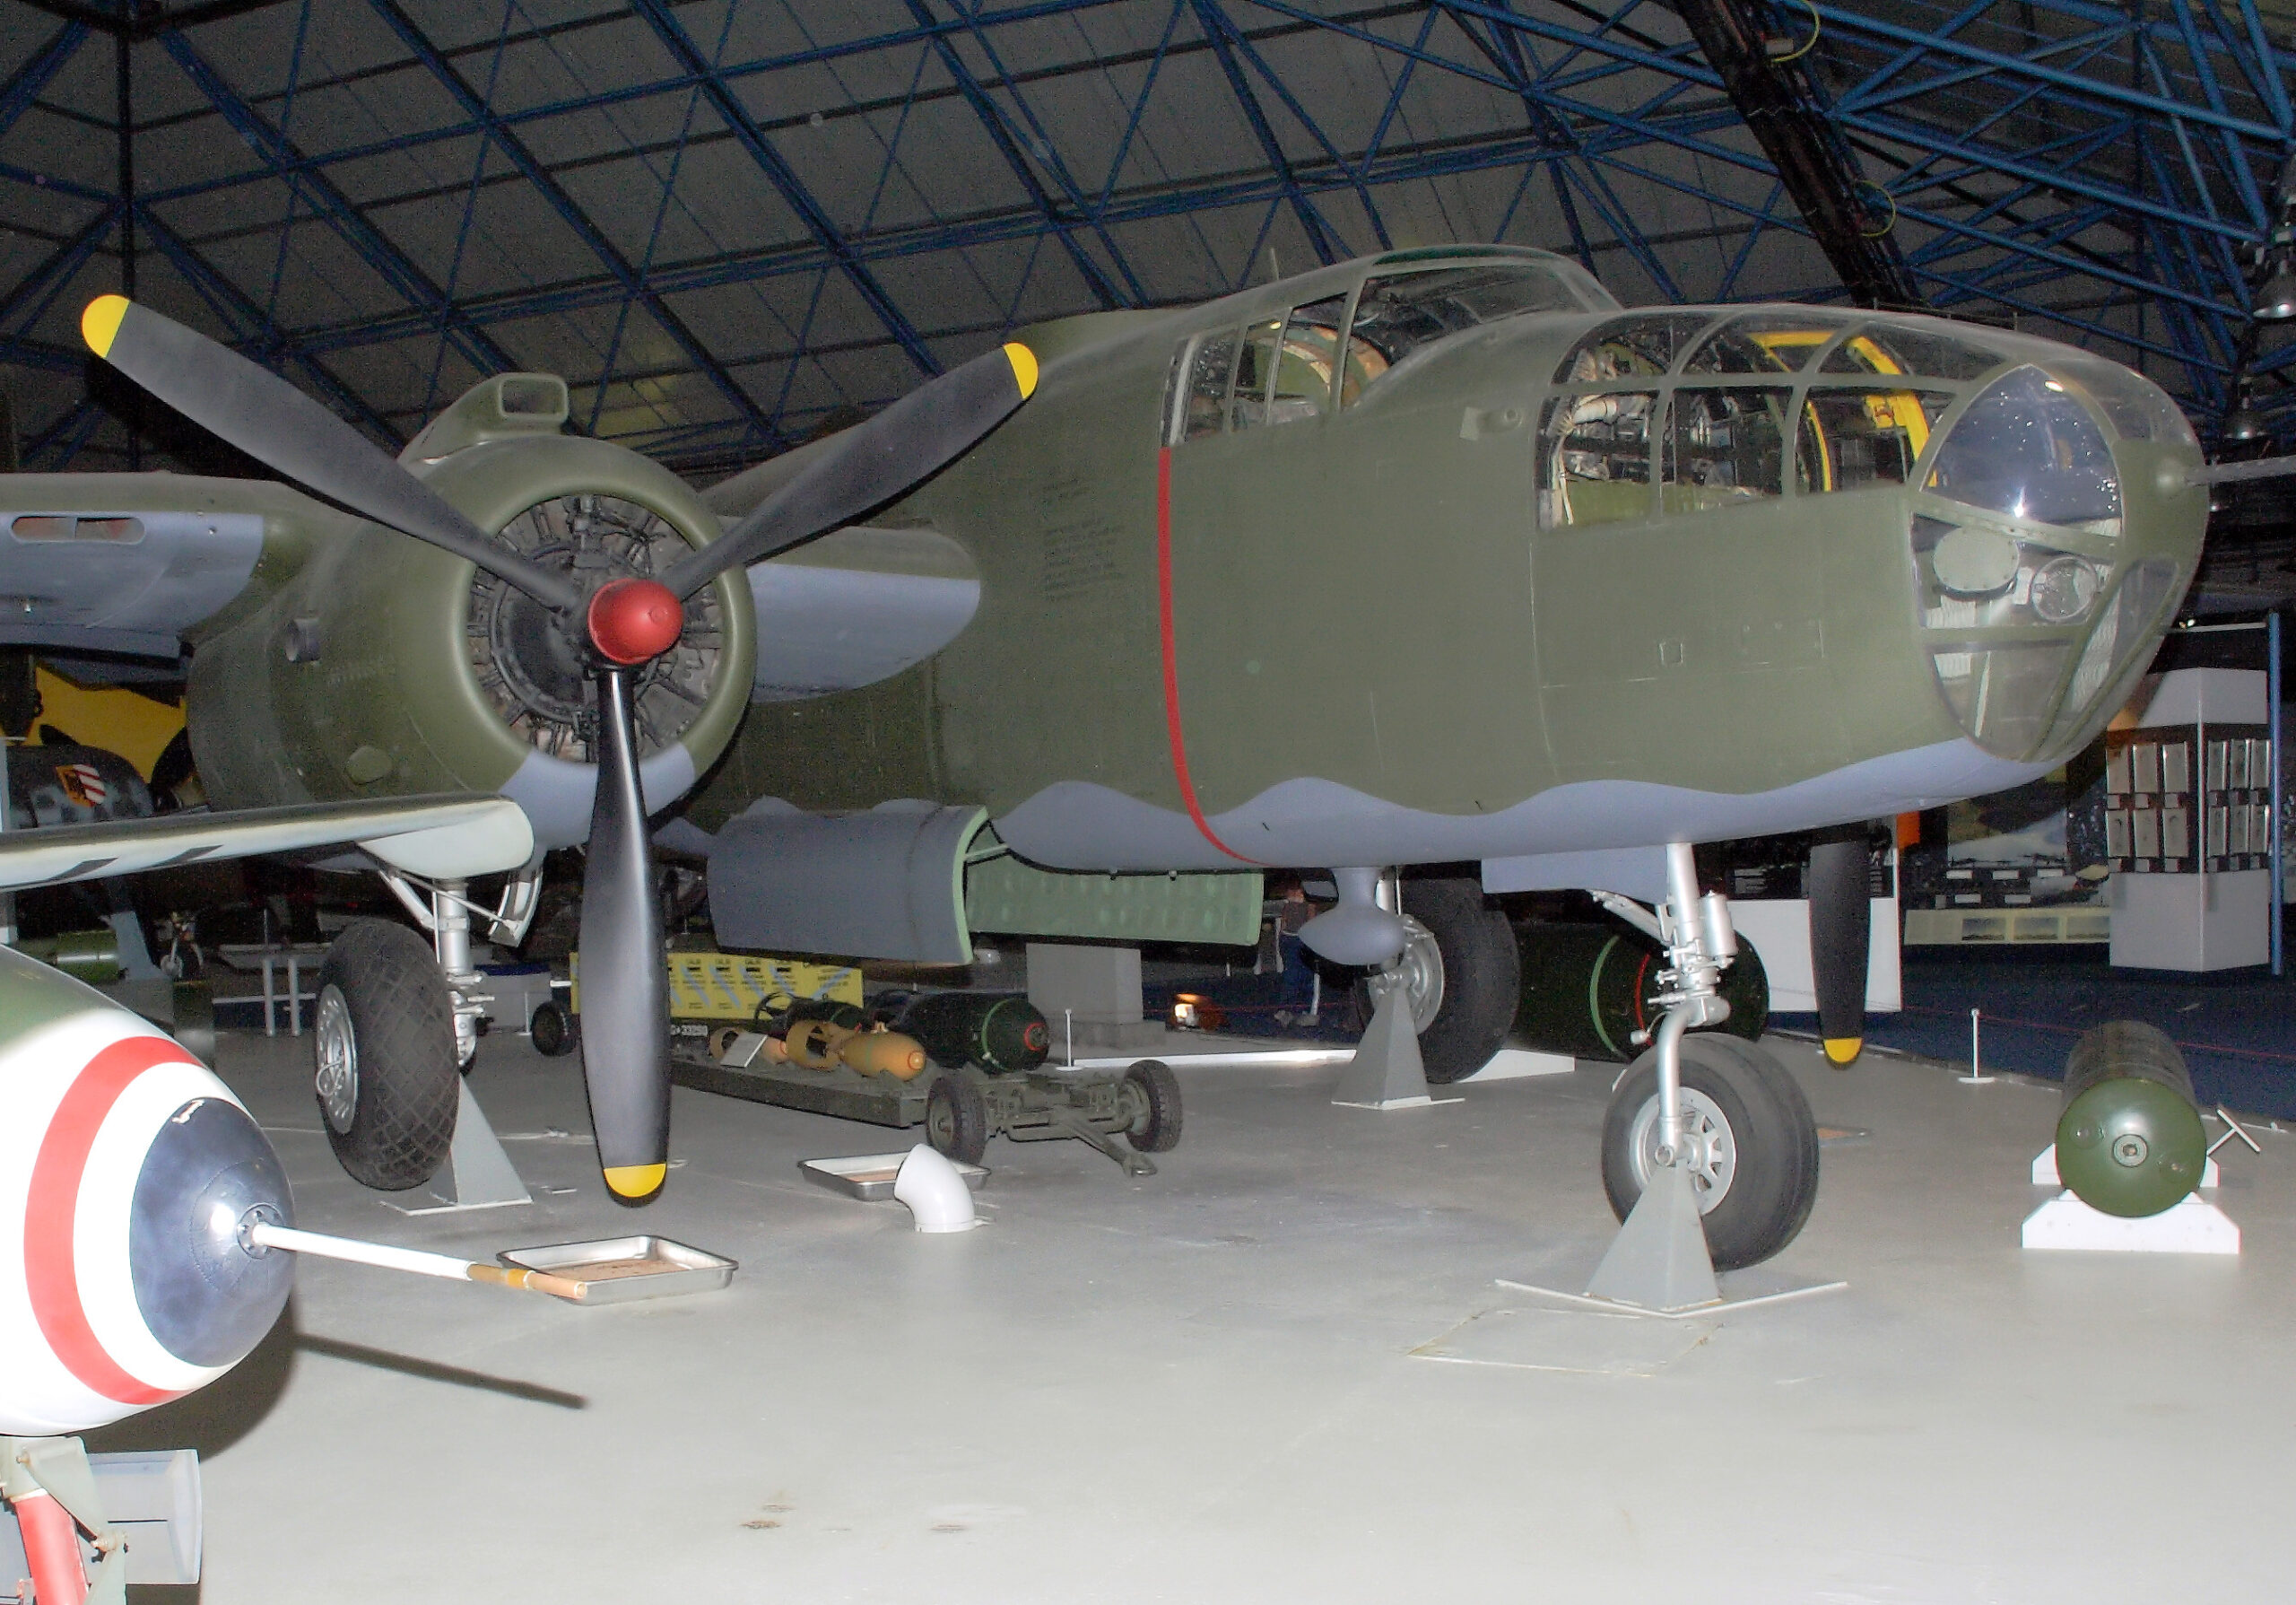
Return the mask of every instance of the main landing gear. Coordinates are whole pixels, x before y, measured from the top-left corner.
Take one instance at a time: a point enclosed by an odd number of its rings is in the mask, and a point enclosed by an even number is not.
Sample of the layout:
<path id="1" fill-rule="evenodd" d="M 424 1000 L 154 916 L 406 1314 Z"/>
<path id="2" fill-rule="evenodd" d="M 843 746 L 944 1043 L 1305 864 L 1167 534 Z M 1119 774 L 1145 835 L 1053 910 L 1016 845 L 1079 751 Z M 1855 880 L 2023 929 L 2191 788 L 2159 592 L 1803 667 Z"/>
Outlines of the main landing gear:
<path id="1" fill-rule="evenodd" d="M 1483 1067 L 1501 1047 L 1515 1021 L 1520 993 L 1520 958 L 1515 935 L 1504 913 L 1487 903 L 1480 882 L 1467 877 L 1400 878 L 1385 877 L 1379 890 L 1380 905 L 1399 912 L 1410 937 L 1407 946 L 1386 973 L 1398 979 L 1414 1025 L 1425 1080 L 1431 1085 L 1449 1085 Z M 1374 1007 L 1371 984 L 1367 981 L 1357 985 L 1358 1010 L 1368 1023 Z"/>
<path id="2" fill-rule="evenodd" d="M 453 1143 L 461 1094 L 460 1076 L 474 1060 L 488 994 L 471 955 L 472 915 L 479 914 L 491 939 L 515 946 L 533 920 L 540 882 L 539 867 L 513 875 L 491 911 L 471 903 L 466 881 L 424 882 L 395 870 L 383 870 L 383 880 L 433 939 L 429 945 L 406 927 L 378 920 L 354 920 L 335 939 L 321 965 L 315 1034 L 315 1090 L 329 1140 L 347 1173 L 365 1185 L 391 1192 L 413 1189 L 430 1180 L 447 1158 Z"/>

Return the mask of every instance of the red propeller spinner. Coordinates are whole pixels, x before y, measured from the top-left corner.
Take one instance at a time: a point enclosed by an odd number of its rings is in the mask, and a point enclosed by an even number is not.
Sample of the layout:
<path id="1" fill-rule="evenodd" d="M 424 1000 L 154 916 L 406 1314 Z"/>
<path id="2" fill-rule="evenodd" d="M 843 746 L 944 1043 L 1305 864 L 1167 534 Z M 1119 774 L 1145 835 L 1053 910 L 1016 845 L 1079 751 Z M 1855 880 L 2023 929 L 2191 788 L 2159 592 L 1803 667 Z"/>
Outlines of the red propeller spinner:
<path id="1" fill-rule="evenodd" d="M 676 596 L 665 586 L 651 579 L 626 578 L 613 580 L 602 587 L 590 599 L 586 621 L 594 648 L 608 661 L 626 667 L 644 664 L 661 655 L 677 642 L 684 624 L 683 608 Z"/>

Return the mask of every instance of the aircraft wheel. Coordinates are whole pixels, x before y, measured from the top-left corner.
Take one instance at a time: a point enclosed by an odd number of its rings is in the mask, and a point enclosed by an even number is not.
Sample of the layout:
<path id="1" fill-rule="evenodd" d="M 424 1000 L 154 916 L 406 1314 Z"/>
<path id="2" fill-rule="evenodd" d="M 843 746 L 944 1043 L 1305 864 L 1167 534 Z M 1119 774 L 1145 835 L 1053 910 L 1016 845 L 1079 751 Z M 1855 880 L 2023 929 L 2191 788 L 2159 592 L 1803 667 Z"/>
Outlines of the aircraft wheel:
<path id="1" fill-rule="evenodd" d="M 407 928 L 378 920 L 352 921 L 331 946 L 320 967 L 315 1045 L 315 1089 L 330 1144 L 347 1173 L 364 1184 L 383 1191 L 405 1191 L 430 1180 L 448 1155 L 456 1125 L 459 1092 L 451 999 L 429 945 Z"/>
<path id="2" fill-rule="evenodd" d="M 571 1052 L 578 1041 L 578 1025 L 563 1007 L 554 1001 L 546 1001 L 536 1007 L 530 1019 L 529 1031 L 532 1042 L 537 1051 L 547 1057 L 559 1057 Z"/>
<path id="3" fill-rule="evenodd" d="M 1168 1152 L 1178 1145 L 1182 1132 L 1183 1116 L 1180 1090 L 1174 1072 L 1162 1061 L 1143 1060 L 1126 1069 L 1125 1079 L 1139 1088 L 1145 1104 L 1144 1112 L 1125 1131 L 1134 1150 L 1143 1153 Z"/>
<path id="4" fill-rule="evenodd" d="M 945 1071 L 935 1079 L 928 1092 L 925 1129 L 931 1146 L 952 1161 L 962 1164 L 979 1164 L 989 1135 L 987 1105 L 978 1087 L 961 1072 Z"/>
<path id="5" fill-rule="evenodd" d="M 1498 1051 L 1514 1025 L 1520 995 L 1520 958 L 1512 928 L 1503 913 L 1486 905 L 1480 884 L 1472 878 L 1448 877 L 1404 880 L 1401 909 L 1413 939 L 1397 963 L 1405 977 L 1405 998 L 1412 1008 L 1426 1080 L 1434 1086 L 1452 1083 L 1480 1069 Z M 1358 985 L 1358 1008 L 1368 1025 L 1372 1007 L 1368 982 Z"/>
<path id="6" fill-rule="evenodd" d="M 1726 1034 L 1707 1032 L 1686 1035 L 1682 1047 L 1682 1094 L 1690 1126 L 1692 1178 L 1715 1269 L 1735 1269 L 1769 1259 L 1789 1243 L 1805 1225 L 1814 1201 L 1820 1164 L 1815 1121 L 1797 1084 L 1765 1049 Z M 1602 1151 L 1603 1181 L 1614 1213 L 1622 1222 L 1639 1199 L 1655 1163 L 1658 1116 L 1657 1049 L 1639 1057 L 1621 1081 L 1605 1115 Z"/>

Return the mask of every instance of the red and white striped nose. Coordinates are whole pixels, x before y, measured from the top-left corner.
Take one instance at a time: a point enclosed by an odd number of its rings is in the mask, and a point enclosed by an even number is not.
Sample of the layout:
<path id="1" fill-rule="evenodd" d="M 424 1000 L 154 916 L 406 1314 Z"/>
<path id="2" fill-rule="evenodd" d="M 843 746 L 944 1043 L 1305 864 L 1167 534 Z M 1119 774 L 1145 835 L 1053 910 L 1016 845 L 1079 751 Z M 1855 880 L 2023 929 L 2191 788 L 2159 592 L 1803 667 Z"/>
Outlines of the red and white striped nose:
<path id="1" fill-rule="evenodd" d="M 172 1040 L 88 992 L 89 1007 L 62 1014 L 0 1044 L 0 1434 L 39 1435 L 83 1432 L 184 1394 L 221 1375 L 259 1342 L 283 1309 L 291 1283 L 291 1256 L 246 1246 L 241 1231 L 254 1218 L 291 1224 L 291 1201 L 280 1162 L 253 1119 L 222 1083 Z"/>

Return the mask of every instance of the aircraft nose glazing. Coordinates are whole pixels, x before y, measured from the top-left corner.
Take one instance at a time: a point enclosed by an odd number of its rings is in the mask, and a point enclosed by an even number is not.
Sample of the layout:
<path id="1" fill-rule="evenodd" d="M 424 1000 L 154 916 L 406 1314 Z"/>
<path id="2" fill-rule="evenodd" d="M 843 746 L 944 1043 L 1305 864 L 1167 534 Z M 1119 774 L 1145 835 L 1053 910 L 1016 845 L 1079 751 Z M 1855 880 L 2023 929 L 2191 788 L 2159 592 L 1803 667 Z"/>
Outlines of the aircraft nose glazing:
<path id="1" fill-rule="evenodd" d="M 1940 693 L 1963 730 L 1987 752 L 2022 761 L 2070 743 L 2109 709 L 2136 648 L 2175 594 L 2180 571 L 2179 527 L 2190 521 L 2162 504 L 2161 476 L 2129 473 L 2163 450 L 2192 449 L 2190 431 L 2171 403 L 2139 376 L 2093 358 L 2068 365 L 2026 363 L 1993 379 L 1952 421 L 1912 500 L 1910 528 L 1922 638 Z"/>

